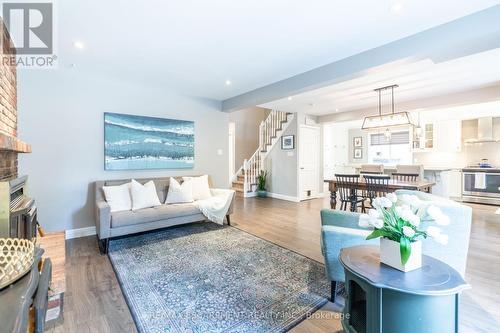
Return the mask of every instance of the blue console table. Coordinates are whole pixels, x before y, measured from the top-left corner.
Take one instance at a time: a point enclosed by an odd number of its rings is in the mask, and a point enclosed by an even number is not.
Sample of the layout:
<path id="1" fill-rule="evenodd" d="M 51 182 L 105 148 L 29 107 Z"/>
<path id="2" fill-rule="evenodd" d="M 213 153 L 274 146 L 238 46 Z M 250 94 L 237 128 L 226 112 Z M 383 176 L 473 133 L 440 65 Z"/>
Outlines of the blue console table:
<path id="1" fill-rule="evenodd" d="M 458 318 L 459 294 L 469 286 L 458 272 L 445 263 L 428 256 L 423 256 L 422 268 L 405 273 L 380 263 L 379 246 L 357 246 L 342 249 L 339 258 L 345 270 L 345 283 L 347 295 L 342 324 L 345 331 L 351 333 L 415 333 L 419 332 L 426 333 L 432 332 L 447 333 L 458 332 L 459 328 Z"/>

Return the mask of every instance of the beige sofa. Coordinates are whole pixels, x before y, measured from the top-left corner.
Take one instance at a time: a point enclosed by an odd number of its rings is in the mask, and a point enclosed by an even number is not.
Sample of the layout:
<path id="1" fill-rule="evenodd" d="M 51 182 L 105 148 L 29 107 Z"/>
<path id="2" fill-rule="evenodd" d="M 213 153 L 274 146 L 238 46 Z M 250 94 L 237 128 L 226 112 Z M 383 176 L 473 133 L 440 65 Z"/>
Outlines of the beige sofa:
<path id="1" fill-rule="evenodd" d="M 102 253 L 107 253 L 110 238 L 148 231 L 166 227 L 195 222 L 204 221 L 207 219 L 195 205 L 190 203 L 182 204 L 163 204 L 160 206 L 132 211 L 121 211 L 110 213 L 110 207 L 104 198 L 103 186 L 115 186 L 130 182 L 130 178 L 129 179 L 115 180 L 98 181 L 94 182 L 95 196 L 95 210 L 96 226 L 99 243 L 99 247 Z M 136 179 L 139 182 L 143 184 L 151 180 L 154 181 L 160 202 L 164 203 L 168 190 L 170 177 L 166 178 L 158 178 Z M 233 211 L 234 197 L 226 216 L 227 223 L 230 224 L 230 215 Z M 183 177 L 175 177 L 180 183 Z"/>

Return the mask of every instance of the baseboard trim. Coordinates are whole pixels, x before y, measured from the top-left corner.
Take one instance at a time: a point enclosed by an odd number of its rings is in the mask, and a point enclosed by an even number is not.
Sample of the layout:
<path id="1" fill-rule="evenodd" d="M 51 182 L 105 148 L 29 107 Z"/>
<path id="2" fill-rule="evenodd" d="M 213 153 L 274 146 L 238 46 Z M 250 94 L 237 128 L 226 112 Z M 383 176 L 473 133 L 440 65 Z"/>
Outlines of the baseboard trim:
<path id="1" fill-rule="evenodd" d="M 319 199 L 327 197 L 329 195 L 325 192 L 320 192 L 322 193 L 318 193 L 315 195 L 311 195 L 310 197 L 300 198 L 300 201 L 303 201 L 315 199 Z"/>
<path id="2" fill-rule="evenodd" d="M 65 231 L 65 239 L 71 239 L 89 236 L 95 235 L 96 233 L 96 227 L 94 226 L 90 226 L 92 227 L 88 227 L 76 229 L 70 229 Z"/>
<path id="3" fill-rule="evenodd" d="M 300 199 L 297 197 L 296 197 L 285 195 L 274 193 L 268 192 L 267 195 L 272 198 L 289 201 L 296 202 L 300 202 Z"/>

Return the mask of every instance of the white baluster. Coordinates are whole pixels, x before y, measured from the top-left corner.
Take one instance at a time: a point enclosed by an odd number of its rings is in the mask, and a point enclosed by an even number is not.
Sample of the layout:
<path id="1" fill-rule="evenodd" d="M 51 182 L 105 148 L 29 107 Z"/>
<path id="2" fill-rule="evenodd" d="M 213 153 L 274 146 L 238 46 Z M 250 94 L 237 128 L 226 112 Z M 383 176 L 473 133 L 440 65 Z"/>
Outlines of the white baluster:
<path id="1" fill-rule="evenodd" d="M 245 159 L 243 165 L 244 174 L 243 191 L 246 192 L 248 172 L 248 161 L 249 160 Z"/>
<path id="2" fill-rule="evenodd" d="M 273 113 L 271 115 L 271 138 L 272 139 L 268 140 L 272 142 L 274 134 L 275 125 L 274 124 L 274 119 L 276 115 L 276 113 L 274 110 Z"/>
<path id="3" fill-rule="evenodd" d="M 272 120 L 273 124 L 272 129 L 272 136 L 275 136 L 276 126 L 276 120 L 275 122 L 276 116 L 276 110 L 273 114 Z"/>
<path id="4" fill-rule="evenodd" d="M 259 150 L 262 150 L 263 144 L 263 122 L 264 124 L 263 120 L 260 124 L 259 129 Z"/>

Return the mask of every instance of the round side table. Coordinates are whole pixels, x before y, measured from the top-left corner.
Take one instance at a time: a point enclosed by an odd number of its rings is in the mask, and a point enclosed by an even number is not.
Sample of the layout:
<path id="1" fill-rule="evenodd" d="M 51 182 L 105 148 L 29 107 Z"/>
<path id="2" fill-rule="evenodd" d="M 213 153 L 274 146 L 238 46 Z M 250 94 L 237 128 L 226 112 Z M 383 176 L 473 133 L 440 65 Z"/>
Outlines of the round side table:
<path id="1" fill-rule="evenodd" d="M 380 263 L 379 246 L 356 246 L 342 249 L 339 258 L 345 270 L 345 283 L 347 296 L 342 323 L 344 330 L 351 333 L 401 333 L 432 332 L 447 333 L 458 332 L 458 322 L 459 294 L 465 289 L 470 287 L 456 270 L 440 260 L 424 255 L 422 259 L 422 268 L 405 273 Z"/>

